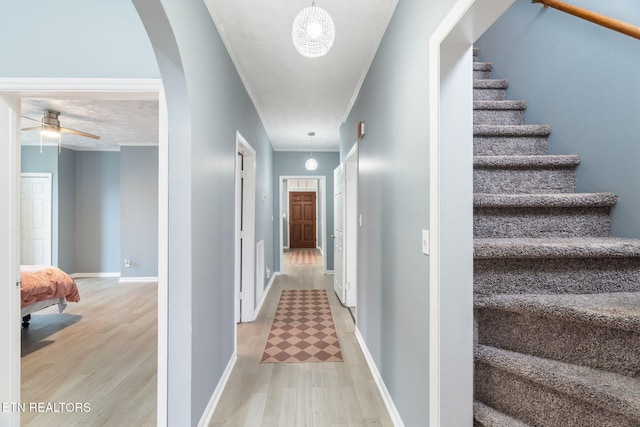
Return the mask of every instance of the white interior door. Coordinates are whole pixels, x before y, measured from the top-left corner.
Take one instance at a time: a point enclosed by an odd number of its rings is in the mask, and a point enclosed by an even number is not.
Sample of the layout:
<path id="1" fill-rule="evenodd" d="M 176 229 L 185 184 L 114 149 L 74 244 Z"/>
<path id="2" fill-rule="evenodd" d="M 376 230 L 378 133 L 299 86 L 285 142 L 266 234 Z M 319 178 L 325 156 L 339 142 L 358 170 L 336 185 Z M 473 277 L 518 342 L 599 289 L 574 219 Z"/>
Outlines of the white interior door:
<path id="1" fill-rule="evenodd" d="M 52 174 L 21 174 L 21 265 L 51 265 L 52 251 Z"/>
<path id="2" fill-rule="evenodd" d="M 237 131 L 236 136 L 236 144 L 238 152 L 236 175 L 236 238 L 237 242 L 236 249 L 236 290 L 237 294 L 236 321 L 245 322 L 253 321 L 255 317 L 255 294 L 256 283 L 255 258 L 256 244 L 255 237 L 256 209 L 255 205 L 256 191 L 256 152 L 246 140 Z"/>
<path id="3" fill-rule="evenodd" d="M 344 305 L 355 308 L 357 299 L 357 273 L 358 243 L 358 165 L 357 142 L 345 158 L 344 169 L 344 234 L 344 258 L 345 298 Z"/>
<path id="4" fill-rule="evenodd" d="M 334 241 L 334 289 L 342 304 L 346 303 L 345 283 L 344 272 L 344 170 L 341 163 L 334 171 L 334 231 L 333 235 Z"/>

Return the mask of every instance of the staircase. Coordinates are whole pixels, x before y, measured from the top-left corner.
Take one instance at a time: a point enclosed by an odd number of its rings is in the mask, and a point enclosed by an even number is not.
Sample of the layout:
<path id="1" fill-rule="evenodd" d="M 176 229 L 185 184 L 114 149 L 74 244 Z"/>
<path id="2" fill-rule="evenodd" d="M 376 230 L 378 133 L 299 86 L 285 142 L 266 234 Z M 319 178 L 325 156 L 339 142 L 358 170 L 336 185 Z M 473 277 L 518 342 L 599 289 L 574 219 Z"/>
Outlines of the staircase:
<path id="1" fill-rule="evenodd" d="M 575 194 L 575 171 L 581 159 L 575 155 L 548 155 L 547 148 L 550 125 L 525 125 L 526 101 L 506 100 L 507 80 L 491 78 L 491 63 L 478 62 L 477 49 L 474 53 L 474 298 L 475 323 L 474 426 L 640 426 L 640 241 L 609 237 L 609 214 L 618 197 L 612 193 Z"/>

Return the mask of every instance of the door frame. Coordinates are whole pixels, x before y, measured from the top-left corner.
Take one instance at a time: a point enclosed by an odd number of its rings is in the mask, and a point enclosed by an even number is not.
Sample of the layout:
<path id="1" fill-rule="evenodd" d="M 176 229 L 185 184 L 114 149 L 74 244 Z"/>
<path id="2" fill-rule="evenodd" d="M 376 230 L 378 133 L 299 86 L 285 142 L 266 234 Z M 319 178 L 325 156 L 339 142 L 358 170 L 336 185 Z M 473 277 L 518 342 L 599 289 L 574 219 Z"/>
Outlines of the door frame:
<path id="1" fill-rule="evenodd" d="M 236 323 L 254 321 L 256 303 L 255 299 L 256 291 L 255 252 L 256 248 L 255 233 L 256 211 L 256 151 L 238 131 L 236 131 L 236 153 L 242 153 L 244 169 L 242 201 L 238 200 L 241 172 L 236 166 L 235 177 L 236 200 L 235 217 L 235 315 Z M 242 223 L 244 227 L 241 238 L 241 226 L 240 215 L 242 211 Z M 237 327 L 235 330 L 235 347 L 237 347 Z M 243 245 L 238 244 L 242 237 Z"/>
<path id="2" fill-rule="evenodd" d="M 316 198 L 317 209 L 322 213 L 322 218 L 321 229 L 322 237 L 320 249 L 323 255 L 323 270 L 324 274 L 328 274 L 327 253 L 326 248 L 328 244 L 326 237 L 326 224 L 327 220 L 326 205 L 326 177 L 322 175 L 281 175 L 278 179 L 278 208 L 279 234 L 278 238 L 279 246 L 278 245 L 279 267 L 282 272 L 284 259 L 283 232 L 282 221 L 284 212 L 282 208 L 284 188 L 284 181 L 290 179 L 318 179 L 318 188 L 316 194 L 321 191 L 321 197 Z"/>
<path id="3" fill-rule="evenodd" d="M 0 155 L 0 171 L 6 177 L 0 180 L 0 202 L 9 208 L 0 214 L 0 242 L 9 252 L 8 260 L 0 259 L 0 279 L 4 283 L 19 283 L 19 220 L 19 205 L 20 147 L 20 99 L 29 97 L 47 99 L 64 97 L 68 99 L 109 100 L 157 100 L 159 104 L 159 135 L 158 148 L 159 152 L 158 275 L 158 360 L 157 383 L 157 418 L 159 427 L 166 425 L 167 416 L 168 334 L 168 120 L 166 100 L 161 79 L 11 78 L 0 78 Z M 3 353 L 0 357 L 3 366 L 11 368 L 0 370 L 0 398 L 5 402 L 20 402 L 20 324 L 16 320 L 19 316 L 19 288 L 11 286 L 0 294 L 0 330 L 8 332 L 0 335 L 3 344 L 7 341 L 9 351 Z M 0 424 L 19 425 L 20 416 L 18 412 L 0 413 Z"/>
<path id="4" fill-rule="evenodd" d="M 27 173 L 20 172 L 20 183 L 22 189 L 22 178 L 47 178 L 47 185 L 49 196 L 49 203 L 48 207 L 49 213 L 49 246 L 50 244 L 49 253 L 49 262 L 41 263 L 47 265 L 53 265 L 54 254 L 53 237 L 53 173 L 41 173 L 25 172 Z M 21 255 L 20 259 L 22 264 L 22 242 L 21 245 Z M 20 219 L 22 222 L 22 211 L 20 214 Z M 55 258 L 57 258 L 57 248 Z"/>
<path id="5" fill-rule="evenodd" d="M 472 45 L 509 7 L 516 0 L 457 0 L 429 39 L 429 225 L 430 229 L 429 258 L 429 425 L 468 425 L 473 418 L 473 233 L 472 180 L 473 162 L 472 140 L 473 132 L 472 109 Z"/>
<path id="6" fill-rule="evenodd" d="M 345 306 L 350 307 L 357 306 L 358 266 L 358 233 L 359 229 L 358 212 L 358 142 L 356 141 L 351 149 L 346 156 L 344 162 L 344 201 L 343 205 L 344 211 L 344 221 L 343 226 L 344 230 L 344 285 L 346 288 Z"/>

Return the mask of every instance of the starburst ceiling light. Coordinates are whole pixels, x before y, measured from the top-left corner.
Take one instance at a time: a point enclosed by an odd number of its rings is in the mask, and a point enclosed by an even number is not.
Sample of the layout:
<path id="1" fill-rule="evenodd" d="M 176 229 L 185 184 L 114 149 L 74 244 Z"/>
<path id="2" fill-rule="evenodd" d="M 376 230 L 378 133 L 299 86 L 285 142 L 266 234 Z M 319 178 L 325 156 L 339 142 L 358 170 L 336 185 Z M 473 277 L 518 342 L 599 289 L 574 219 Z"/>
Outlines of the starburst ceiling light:
<path id="1" fill-rule="evenodd" d="M 315 1 L 312 1 L 312 5 L 302 10 L 296 17 L 293 22 L 292 35 L 293 44 L 299 53 L 305 57 L 314 58 L 324 56 L 332 47 L 335 37 L 335 29 L 333 21 L 327 11 L 315 5 Z"/>

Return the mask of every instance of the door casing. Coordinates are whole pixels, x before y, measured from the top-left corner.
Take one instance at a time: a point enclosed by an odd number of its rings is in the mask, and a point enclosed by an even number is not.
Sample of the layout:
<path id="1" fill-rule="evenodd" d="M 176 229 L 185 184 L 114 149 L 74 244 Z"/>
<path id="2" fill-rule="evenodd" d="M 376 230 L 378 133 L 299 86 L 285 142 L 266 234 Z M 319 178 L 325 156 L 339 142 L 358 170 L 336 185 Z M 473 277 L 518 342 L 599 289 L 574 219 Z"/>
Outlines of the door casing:
<path id="1" fill-rule="evenodd" d="M 321 243 L 319 247 L 323 255 L 323 270 L 325 275 L 332 272 L 328 270 L 327 257 L 327 245 L 332 243 L 327 241 L 326 236 L 326 224 L 327 220 L 326 203 L 326 177 L 321 175 L 281 175 L 278 178 L 278 220 L 280 223 L 278 240 L 279 244 L 278 248 L 279 264 L 281 270 L 284 262 L 283 255 L 284 243 L 282 227 L 282 217 L 287 213 L 283 210 L 284 190 L 284 181 L 291 179 L 316 179 L 318 182 L 318 193 L 320 196 L 317 201 L 317 207 L 322 219 L 319 225 L 320 231 L 322 235 Z"/>
<path id="2" fill-rule="evenodd" d="M 167 421 L 168 313 L 168 116 L 162 80 L 157 79 L 128 79 L 0 78 L 0 170 L 7 177 L 0 180 L 0 203 L 7 208 L 0 213 L 0 223 L 10 228 L 6 234 L 4 228 L 0 228 L 0 243 L 9 254 L 5 257 L 0 257 L 0 278 L 3 282 L 19 284 L 20 224 L 19 208 L 20 144 L 19 132 L 20 98 L 34 98 L 47 99 L 56 98 L 94 100 L 159 100 L 159 166 L 158 297 L 158 360 L 157 383 L 157 418 L 159 426 L 165 426 Z M 5 402 L 20 402 L 20 323 L 15 321 L 19 316 L 19 287 L 5 286 L 5 293 L 0 293 L 0 332 L 0 341 L 9 350 L 0 353 L 0 362 L 6 369 L 0 370 L 0 399 Z M 19 412 L 0 413 L 0 425 L 19 425 L 20 416 Z"/>
<path id="3" fill-rule="evenodd" d="M 235 268 L 236 322 L 249 322 L 254 320 L 256 304 L 255 299 L 256 274 L 255 269 L 255 255 L 256 189 L 256 151 L 239 132 L 236 132 L 236 152 L 242 154 L 244 168 L 242 172 L 236 166 L 236 229 Z M 242 191 L 238 187 L 242 181 Z M 237 347 L 237 333 L 235 338 Z M 242 200 L 239 199 L 241 193 Z"/>

